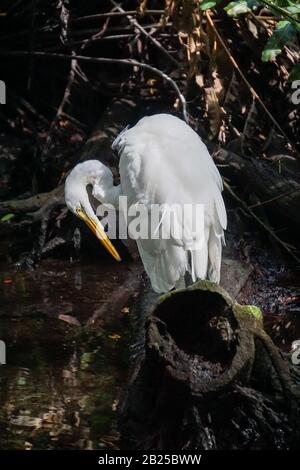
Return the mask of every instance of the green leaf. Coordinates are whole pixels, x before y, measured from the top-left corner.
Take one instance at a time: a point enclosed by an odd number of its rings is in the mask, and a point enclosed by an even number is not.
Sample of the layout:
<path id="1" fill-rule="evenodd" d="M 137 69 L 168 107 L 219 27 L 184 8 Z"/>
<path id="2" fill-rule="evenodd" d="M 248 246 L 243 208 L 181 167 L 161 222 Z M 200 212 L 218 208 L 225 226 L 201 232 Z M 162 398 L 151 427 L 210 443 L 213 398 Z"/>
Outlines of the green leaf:
<path id="1" fill-rule="evenodd" d="M 272 37 L 268 41 L 262 53 L 262 61 L 264 62 L 273 61 L 281 52 L 284 45 L 291 41 L 296 37 L 297 31 L 297 27 L 289 21 L 284 20 L 278 22 L 277 26 L 273 33 Z"/>
<path id="2" fill-rule="evenodd" d="M 241 14 L 244 14 L 258 7 L 258 4 L 256 0 L 241 0 L 237 1 L 233 1 L 231 2 L 224 8 L 228 15 L 231 16 L 237 16 Z"/>
<path id="3" fill-rule="evenodd" d="M 300 14 L 300 4 L 297 4 L 289 0 L 287 3 L 287 6 L 285 6 L 285 9 L 290 13 L 294 15 L 296 15 Z"/>
<path id="4" fill-rule="evenodd" d="M 286 1 L 274 0 L 261 0 L 261 4 L 262 3 L 268 8 L 277 16 L 279 14 L 288 21 L 292 22 L 297 28 L 300 32 L 300 25 L 299 18 L 300 6 L 293 3 L 287 0 Z"/>
<path id="5" fill-rule="evenodd" d="M 213 8 L 223 1 L 224 0 L 202 0 L 200 4 L 199 5 L 200 10 L 204 11 L 209 9 Z"/>
<path id="6" fill-rule="evenodd" d="M 294 66 L 291 71 L 288 78 L 289 82 L 293 82 L 297 80 L 300 80 L 300 63 L 299 63 L 295 65 Z"/>
<path id="7" fill-rule="evenodd" d="M 300 14 L 300 5 L 294 5 L 284 8 L 290 13 L 294 15 Z"/>
<path id="8" fill-rule="evenodd" d="M 16 216 L 15 215 L 15 214 L 10 213 L 5 215 L 0 219 L 2 221 L 0 222 L 5 222 L 9 221 Z"/>

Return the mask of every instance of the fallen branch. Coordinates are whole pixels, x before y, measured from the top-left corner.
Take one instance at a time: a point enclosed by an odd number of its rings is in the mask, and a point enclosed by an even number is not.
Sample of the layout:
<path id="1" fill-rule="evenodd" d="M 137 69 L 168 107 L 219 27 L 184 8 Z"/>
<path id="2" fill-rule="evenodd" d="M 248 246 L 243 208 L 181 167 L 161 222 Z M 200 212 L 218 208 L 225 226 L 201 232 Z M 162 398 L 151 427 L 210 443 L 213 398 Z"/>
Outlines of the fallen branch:
<path id="1" fill-rule="evenodd" d="M 59 186 L 52 191 L 47 193 L 41 193 L 31 197 L 24 199 L 8 200 L 10 201 L 0 202 L 0 214 L 13 213 L 17 214 L 22 213 L 26 213 L 28 214 L 33 213 L 42 209 L 45 210 L 54 204 L 58 203 L 62 201 L 63 191 L 63 186 Z"/>

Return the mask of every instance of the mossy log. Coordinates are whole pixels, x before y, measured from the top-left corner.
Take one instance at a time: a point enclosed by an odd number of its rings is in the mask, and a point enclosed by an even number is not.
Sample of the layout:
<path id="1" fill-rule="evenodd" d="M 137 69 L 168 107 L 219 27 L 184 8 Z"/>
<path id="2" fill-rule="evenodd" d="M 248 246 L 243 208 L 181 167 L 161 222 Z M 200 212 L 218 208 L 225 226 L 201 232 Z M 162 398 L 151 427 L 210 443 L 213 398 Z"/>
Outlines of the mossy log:
<path id="1" fill-rule="evenodd" d="M 292 380 L 290 363 L 283 356 L 263 329 L 261 310 L 254 306 L 242 306 L 235 302 L 224 289 L 207 281 L 201 281 L 186 289 L 174 291 L 161 297 L 146 322 L 146 345 L 145 356 L 131 380 L 127 395 L 120 410 L 122 433 L 128 447 L 142 449 L 238 449 L 297 448 L 300 442 L 299 433 L 300 425 L 299 386 Z"/>

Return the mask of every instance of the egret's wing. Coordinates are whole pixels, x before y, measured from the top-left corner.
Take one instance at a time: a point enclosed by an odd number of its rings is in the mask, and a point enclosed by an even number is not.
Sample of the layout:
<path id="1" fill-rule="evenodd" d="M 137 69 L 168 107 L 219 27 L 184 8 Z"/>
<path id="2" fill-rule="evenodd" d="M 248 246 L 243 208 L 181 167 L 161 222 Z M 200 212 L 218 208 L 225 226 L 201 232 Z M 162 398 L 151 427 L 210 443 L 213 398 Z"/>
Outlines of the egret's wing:
<path id="1" fill-rule="evenodd" d="M 204 225 L 204 246 L 200 249 L 195 248 L 201 234 L 193 234 L 192 221 L 184 221 L 187 237 L 180 240 L 173 237 L 169 239 L 142 239 L 137 241 L 138 246 L 145 269 L 150 277 L 154 289 L 160 293 L 172 288 L 180 277 L 188 270 L 194 279 L 207 277 L 209 273 L 216 279 L 221 253 L 221 240 L 226 224 L 226 212 L 221 194 L 222 184 L 221 178 L 206 147 L 196 133 L 182 121 L 170 115 L 157 115 L 143 118 L 135 127 L 124 132 L 117 139 L 114 144 L 120 152 L 120 171 L 122 191 L 128 198 L 128 205 L 143 203 L 150 209 L 152 204 L 161 204 L 176 205 L 180 208 L 184 204 L 203 204 L 205 212 Z M 175 208 L 174 217 L 178 224 L 182 225 L 182 212 Z M 160 219 L 159 223 L 164 230 L 164 220 Z"/>

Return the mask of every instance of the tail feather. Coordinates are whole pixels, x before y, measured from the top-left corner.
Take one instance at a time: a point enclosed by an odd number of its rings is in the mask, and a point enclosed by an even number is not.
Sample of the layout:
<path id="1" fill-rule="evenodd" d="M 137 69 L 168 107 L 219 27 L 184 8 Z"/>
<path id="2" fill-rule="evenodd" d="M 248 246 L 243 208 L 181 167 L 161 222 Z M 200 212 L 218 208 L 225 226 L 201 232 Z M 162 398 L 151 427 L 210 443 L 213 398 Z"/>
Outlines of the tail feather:
<path id="1" fill-rule="evenodd" d="M 224 235 L 216 233 L 213 227 L 211 227 L 209 235 L 208 246 L 208 269 L 207 276 L 210 281 L 218 283 L 220 282 L 221 259 L 222 257 L 222 239 Z"/>
<path id="2" fill-rule="evenodd" d="M 150 278 L 152 287 L 155 292 L 161 293 L 166 292 L 173 288 L 181 277 L 183 277 L 188 268 L 187 252 L 182 247 L 171 244 L 164 250 L 162 250 L 159 254 L 155 253 L 153 255 L 146 251 L 142 240 L 137 240 L 137 243 L 140 254 L 145 270 Z"/>
<path id="3" fill-rule="evenodd" d="M 189 273 L 193 282 L 196 282 L 197 279 L 207 279 L 208 261 L 208 254 L 207 243 L 204 243 L 201 249 L 193 250 L 190 251 L 190 260 Z"/>

